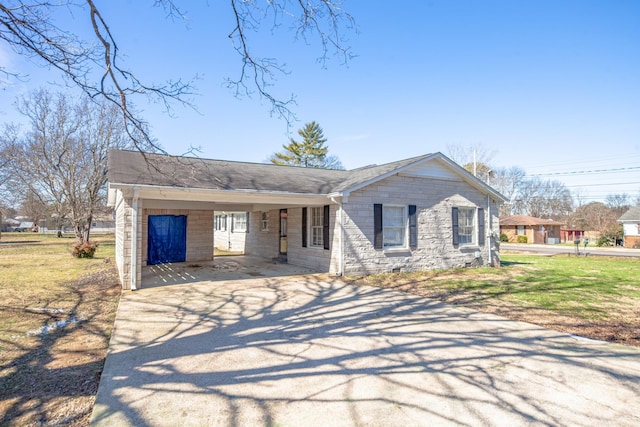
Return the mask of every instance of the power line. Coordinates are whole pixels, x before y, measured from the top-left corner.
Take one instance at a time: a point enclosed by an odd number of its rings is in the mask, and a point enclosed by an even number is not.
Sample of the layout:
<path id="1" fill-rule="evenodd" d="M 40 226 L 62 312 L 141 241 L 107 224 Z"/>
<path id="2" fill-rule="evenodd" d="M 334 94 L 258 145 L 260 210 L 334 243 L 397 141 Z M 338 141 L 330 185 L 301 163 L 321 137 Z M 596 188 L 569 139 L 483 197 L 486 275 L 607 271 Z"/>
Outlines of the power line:
<path id="1" fill-rule="evenodd" d="M 635 166 L 631 167 L 619 168 L 605 169 L 583 170 L 578 171 L 560 172 L 541 173 L 528 175 L 531 176 L 550 176 L 567 175 L 590 174 L 594 174 L 614 172 L 624 172 L 634 170 L 640 170 L 640 166 Z"/>

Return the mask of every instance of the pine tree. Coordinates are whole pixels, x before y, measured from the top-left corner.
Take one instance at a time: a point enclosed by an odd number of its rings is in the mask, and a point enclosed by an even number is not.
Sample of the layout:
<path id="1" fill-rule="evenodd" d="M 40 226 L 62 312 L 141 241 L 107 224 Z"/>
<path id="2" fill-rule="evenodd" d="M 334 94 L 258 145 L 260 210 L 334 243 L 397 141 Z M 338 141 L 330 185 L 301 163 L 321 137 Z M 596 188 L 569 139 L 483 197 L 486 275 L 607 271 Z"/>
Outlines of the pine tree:
<path id="1" fill-rule="evenodd" d="M 337 162 L 335 156 L 327 156 L 328 152 L 328 147 L 324 144 L 327 140 L 324 136 L 323 131 L 319 124 L 314 121 L 308 123 L 302 128 L 298 130 L 298 134 L 302 137 L 302 141 L 297 141 L 291 138 L 290 143 L 283 145 L 283 151 L 274 153 L 269 160 L 274 164 L 283 165 L 290 165 L 317 168 L 324 168 L 332 166 L 332 168 L 343 168 L 339 161 L 337 161 L 338 167 L 327 164 L 327 160 L 332 160 L 333 165 Z"/>

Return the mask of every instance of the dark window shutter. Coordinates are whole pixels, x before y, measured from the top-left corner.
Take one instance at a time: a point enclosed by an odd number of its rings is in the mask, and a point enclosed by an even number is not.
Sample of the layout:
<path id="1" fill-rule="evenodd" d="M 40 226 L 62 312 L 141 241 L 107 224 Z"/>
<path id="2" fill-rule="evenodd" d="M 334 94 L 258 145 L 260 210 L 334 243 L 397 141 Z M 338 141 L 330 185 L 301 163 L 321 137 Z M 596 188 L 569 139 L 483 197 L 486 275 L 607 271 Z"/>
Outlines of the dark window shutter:
<path id="1" fill-rule="evenodd" d="M 485 224 L 484 209 L 480 208 L 477 210 L 478 214 L 478 242 L 479 246 L 484 246 L 485 244 Z"/>
<path id="2" fill-rule="evenodd" d="M 323 210 L 323 239 L 324 249 L 330 249 L 330 244 L 329 240 L 330 232 L 329 234 L 330 212 L 330 206 L 328 205 L 324 205 Z"/>
<path id="3" fill-rule="evenodd" d="M 302 247 L 307 247 L 307 240 L 308 236 L 307 229 L 307 208 L 305 207 L 303 208 L 302 209 Z"/>
<path id="4" fill-rule="evenodd" d="M 452 211 L 452 225 L 453 245 L 455 246 L 459 245 L 458 223 L 458 208 L 453 206 Z"/>
<path id="5" fill-rule="evenodd" d="M 231 217 L 230 222 L 231 220 L 230 231 L 233 232 L 234 232 L 234 214 L 231 214 Z"/>
<path id="6" fill-rule="evenodd" d="M 382 204 L 374 204 L 374 249 L 383 249 L 383 234 L 382 211 Z"/>
<path id="7" fill-rule="evenodd" d="M 249 233 L 250 227 L 250 212 L 246 212 L 246 227 L 245 232 L 248 233 Z"/>
<path id="8" fill-rule="evenodd" d="M 409 244 L 411 248 L 417 248 L 417 209 L 416 205 L 409 205 L 408 209 L 409 219 Z"/>

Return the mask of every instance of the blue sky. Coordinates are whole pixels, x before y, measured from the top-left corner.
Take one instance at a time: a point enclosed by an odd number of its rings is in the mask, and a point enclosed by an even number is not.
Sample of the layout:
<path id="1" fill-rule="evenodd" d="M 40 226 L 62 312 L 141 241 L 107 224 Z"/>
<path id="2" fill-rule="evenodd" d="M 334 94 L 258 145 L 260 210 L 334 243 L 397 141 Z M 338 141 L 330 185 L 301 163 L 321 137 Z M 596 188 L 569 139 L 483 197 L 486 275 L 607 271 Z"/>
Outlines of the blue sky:
<path id="1" fill-rule="evenodd" d="M 269 106 L 258 98 L 238 99 L 223 85 L 226 77 L 237 77 L 241 64 L 227 37 L 233 25 L 227 1 L 184 1 L 188 21 L 167 20 L 162 10 L 151 6 L 153 1 L 113 0 L 100 5 L 129 67 L 144 81 L 159 82 L 167 79 L 199 76 L 194 102 L 199 112 L 177 105 L 171 118 L 157 105 L 140 105 L 159 143 L 171 154 L 182 154 L 192 146 L 201 147 L 201 157 L 260 162 L 279 149 L 306 122 L 316 120 L 323 128 L 330 150 L 348 169 L 439 151 L 447 154 L 449 145 L 467 146 L 480 145 L 496 154 L 491 162 L 498 167 L 520 166 L 531 175 L 560 180 L 587 202 L 612 193 L 640 196 L 640 2 L 634 0 L 476 1 L 443 0 L 394 2 L 344 0 L 344 8 L 354 17 L 359 32 L 347 32 L 355 58 L 345 66 L 332 59 L 324 69 L 315 61 L 322 51 L 316 41 L 300 42 L 284 27 L 273 33 L 266 27 L 252 43 L 257 55 L 274 57 L 287 64 L 290 74 L 279 76 L 272 92 L 284 98 L 294 93 L 297 103 L 293 109 L 299 120 L 288 135 L 285 122 L 269 115 Z M 60 79 L 54 72 L 37 67 L 0 45 L 0 62 L 30 76 L 28 82 L 5 82 L 0 93 L 0 122 L 19 120 L 11 107 L 16 95 Z M 87 30 L 86 13 L 76 10 L 71 24 L 80 32 Z M 578 175 L 570 172 L 604 170 Z"/>

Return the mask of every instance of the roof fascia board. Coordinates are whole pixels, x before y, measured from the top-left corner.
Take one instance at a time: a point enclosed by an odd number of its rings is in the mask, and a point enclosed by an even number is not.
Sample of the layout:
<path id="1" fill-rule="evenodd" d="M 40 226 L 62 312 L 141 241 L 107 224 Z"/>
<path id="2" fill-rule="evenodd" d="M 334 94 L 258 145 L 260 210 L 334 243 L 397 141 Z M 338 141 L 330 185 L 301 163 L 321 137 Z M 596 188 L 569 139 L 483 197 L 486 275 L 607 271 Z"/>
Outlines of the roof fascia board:
<path id="1" fill-rule="evenodd" d="M 150 185 L 109 183 L 109 189 L 121 189 L 126 195 L 136 189 L 140 190 L 140 198 L 155 200 L 200 201 L 205 202 L 249 204 L 293 204 L 297 205 L 318 204 L 325 204 L 330 201 L 327 194 L 302 194 L 285 192 L 250 190 L 227 190 L 173 187 Z"/>

